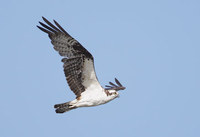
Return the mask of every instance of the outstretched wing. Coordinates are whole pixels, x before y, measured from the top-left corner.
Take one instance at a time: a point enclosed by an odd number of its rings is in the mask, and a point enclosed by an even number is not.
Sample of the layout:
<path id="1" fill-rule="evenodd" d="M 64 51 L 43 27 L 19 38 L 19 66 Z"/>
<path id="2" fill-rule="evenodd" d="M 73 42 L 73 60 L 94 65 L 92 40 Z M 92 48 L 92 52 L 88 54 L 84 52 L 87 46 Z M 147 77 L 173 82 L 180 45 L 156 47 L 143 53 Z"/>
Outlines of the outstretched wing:
<path id="1" fill-rule="evenodd" d="M 124 90 L 125 88 L 124 86 L 122 86 L 122 84 L 115 78 L 115 82 L 116 82 L 116 84 L 113 83 L 111 82 L 109 82 L 110 85 L 106 85 L 107 88 L 106 88 L 106 90 L 116 90 L 117 92 L 118 90 Z M 116 85 L 116 84 L 118 84 Z"/>
<path id="2" fill-rule="evenodd" d="M 62 59 L 64 70 L 64 74 L 65 72 L 66 79 L 70 88 L 75 94 L 78 98 L 80 96 L 82 92 L 83 92 L 92 84 L 99 84 L 98 80 L 97 80 L 94 68 L 94 60 L 92 55 L 76 40 L 72 37 L 54 20 L 55 25 L 49 22 L 46 18 L 42 17 L 44 21 L 46 24 L 39 22 L 40 23 L 42 27 L 38 26 L 37 27 L 44 32 L 48 34 L 49 38 L 50 38 L 55 50 L 58 51 L 59 54 L 65 58 Z"/>

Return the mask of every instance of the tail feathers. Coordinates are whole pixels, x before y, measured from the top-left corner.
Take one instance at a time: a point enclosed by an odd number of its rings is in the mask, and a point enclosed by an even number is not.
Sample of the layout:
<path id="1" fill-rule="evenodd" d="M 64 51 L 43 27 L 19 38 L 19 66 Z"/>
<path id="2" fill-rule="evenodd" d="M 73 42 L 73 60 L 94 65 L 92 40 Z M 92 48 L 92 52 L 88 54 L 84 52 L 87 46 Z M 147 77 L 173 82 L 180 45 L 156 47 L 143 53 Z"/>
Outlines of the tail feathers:
<path id="1" fill-rule="evenodd" d="M 65 102 L 67 103 L 58 104 L 54 105 L 55 110 L 56 108 L 55 112 L 58 113 L 63 113 L 71 110 L 77 108 L 72 106 L 71 107 L 70 102 Z"/>
<path id="2" fill-rule="evenodd" d="M 57 113 L 63 113 L 69 111 L 70 110 L 72 110 L 67 107 L 61 107 L 63 108 L 58 108 L 54 111 Z"/>

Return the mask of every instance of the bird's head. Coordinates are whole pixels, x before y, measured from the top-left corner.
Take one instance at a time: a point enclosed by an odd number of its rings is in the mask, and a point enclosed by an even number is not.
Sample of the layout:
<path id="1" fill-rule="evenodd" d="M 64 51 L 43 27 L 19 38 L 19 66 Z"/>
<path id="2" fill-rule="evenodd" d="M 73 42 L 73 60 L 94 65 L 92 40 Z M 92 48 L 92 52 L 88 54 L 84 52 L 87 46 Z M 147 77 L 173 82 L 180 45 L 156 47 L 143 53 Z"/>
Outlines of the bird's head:
<path id="1" fill-rule="evenodd" d="M 117 96 L 116 97 L 120 94 L 115 90 L 106 90 L 110 93 L 107 93 L 111 96 L 115 96 L 113 97 Z"/>
<path id="2" fill-rule="evenodd" d="M 122 85 L 115 77 L 115 80 L 116 84 L 115 84 L 111 82 L 108 83 L 111 85 L 106 85 L 107 88 L 104 89 L 107 91 L 107 95 L 109 95 L 115 98 L 116 97 L 120 96 L 119 95 L 118 91 L 120 90 L 124 90 L 126 88 L 123 86 Z"/>

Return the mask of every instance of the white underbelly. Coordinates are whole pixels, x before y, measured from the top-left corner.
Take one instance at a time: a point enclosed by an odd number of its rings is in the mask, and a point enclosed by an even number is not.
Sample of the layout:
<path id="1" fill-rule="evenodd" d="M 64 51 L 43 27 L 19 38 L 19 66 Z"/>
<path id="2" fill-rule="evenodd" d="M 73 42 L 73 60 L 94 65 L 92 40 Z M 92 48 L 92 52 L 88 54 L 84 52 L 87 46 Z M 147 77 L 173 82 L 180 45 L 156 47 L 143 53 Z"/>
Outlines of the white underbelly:
<path id="1" fill-rule="evenodd" d="M 95 89 L 97 90 L 89 90 L 82 93 L 81 96 L 80 100 L 77 101 L 76 106 L 79 107 L 84 107 L 95 106 L 99 105 L 104 104 L 112 100 L 113 98 L 108 97 L 105 93 L 103 89 L 97 89 L 99 90 Z"/>

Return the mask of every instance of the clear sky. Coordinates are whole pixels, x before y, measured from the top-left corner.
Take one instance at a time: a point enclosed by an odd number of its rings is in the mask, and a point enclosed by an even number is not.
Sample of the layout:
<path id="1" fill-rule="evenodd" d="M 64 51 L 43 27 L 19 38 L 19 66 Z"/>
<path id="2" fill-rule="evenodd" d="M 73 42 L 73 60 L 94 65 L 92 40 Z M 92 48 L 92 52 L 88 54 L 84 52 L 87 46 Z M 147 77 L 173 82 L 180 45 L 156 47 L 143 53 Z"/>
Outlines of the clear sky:
<path id="1" fill-rule="evenodd" d="M 0 79 L 1 84 L 0 89 L 0 106 L 1 110 L 0 119 L 0 136 L 3 137 L 200 137 L 200 0 L 141 0 L 140 1 L 128 0 L 119 1 L 115 0 L 103 0 L 99 1 L 85 0 L 80 1 L 64 0 L 35 0 L 31 1 L 23 0 L 6 0 L 1 2 L 0 9 L 1 42 L 0 59 L 1 64 Z M 67 113 L 57 115 L 54 111 L 53 105 L 57 103 L 61 103 L 72 100 L 76 97 L 70 90 L 65 79 L 60 56 L 54 50 L 47 35 L 39 30 L 36 26 L 42 20 L 41 15 L 50 20 L 54 19 L 58 22 L 75 38 L 86 48 L 92 53 L 95 59 L 96 72 L 99 80 L 103 86 L 117 77 L 122 84 L 126 86 L 126 90 L 120 92 L 120 97 L 107 104 L 95 107 L 77 109 Z"/>

